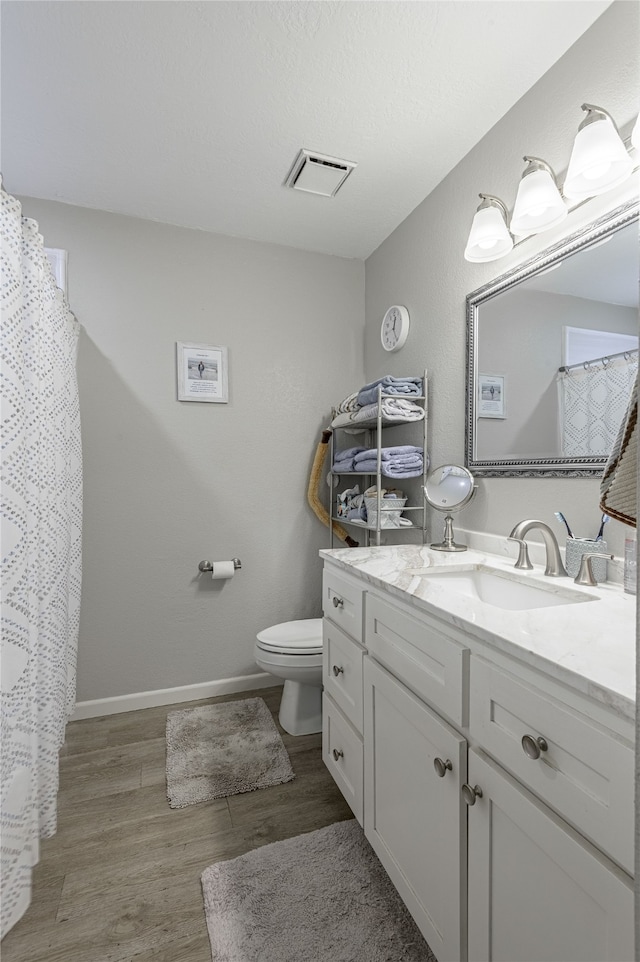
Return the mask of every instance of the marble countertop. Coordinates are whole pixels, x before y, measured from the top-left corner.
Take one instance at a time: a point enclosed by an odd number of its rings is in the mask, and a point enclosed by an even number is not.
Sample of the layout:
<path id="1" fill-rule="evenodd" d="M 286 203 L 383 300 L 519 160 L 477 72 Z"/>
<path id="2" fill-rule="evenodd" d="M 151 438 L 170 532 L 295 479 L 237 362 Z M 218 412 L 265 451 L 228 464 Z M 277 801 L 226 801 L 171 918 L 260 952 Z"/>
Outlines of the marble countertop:
<path id="1" fill-rule="evenodd" d="M 625 718 L 634 720 L 636 695 L 635 668 L 636 598 L 624 592 L 620 584 L 606 583 L 593 587 L 578 586 L 568 577 L 552 578 L 543 575 L 544 567 L 535 563 L 533 571 L 514 571 L 514 559 L 476 549 L 458 553 L 445 553 L 422 546 L 407 544 L 364 548 L 325 549 L 319 552 L 322 557 L 408 604 L 465 631 L 470 631 L 477 638 L 564 683 L 612 709 Z M 505 610 L 443 587 L 440 579 L 436 582 L 411 573 L 411 569 L 449 569 L 477 565 L 485 565 L 558 594 L 578 592 L 587 600 L 583 603 L 523 610 Z"/>

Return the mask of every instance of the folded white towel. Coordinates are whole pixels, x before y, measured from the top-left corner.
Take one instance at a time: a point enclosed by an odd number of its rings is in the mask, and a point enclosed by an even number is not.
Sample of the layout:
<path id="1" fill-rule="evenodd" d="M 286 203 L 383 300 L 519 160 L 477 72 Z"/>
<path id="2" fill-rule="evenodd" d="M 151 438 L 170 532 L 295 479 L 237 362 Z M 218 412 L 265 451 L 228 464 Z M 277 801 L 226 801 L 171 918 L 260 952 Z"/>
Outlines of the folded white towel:
<path id="1" fill-rule="evenodd" d="M 334 414 L 336 415 L 347 412 L 357 410 L 359 406 L 357 400 L 358 392 L 354 392 L 341 401 L 334 409 Z"/>
<path id="2" fill-rule="evenodd" d="M 414 402 L 401 398 L 383 398 L 381 404 L 382 417 L 383 423 L 395 423 L 417 421 L 424 418 L 424 409 Z M 377 403 L 360 408 L 355 411 L 347 412 L 337 415 L 331 423 L 331 427 L 348 427 L 352 425 L 356 426 L 363 422 L 375 422 L 378 412 L 378 407 Z"/>

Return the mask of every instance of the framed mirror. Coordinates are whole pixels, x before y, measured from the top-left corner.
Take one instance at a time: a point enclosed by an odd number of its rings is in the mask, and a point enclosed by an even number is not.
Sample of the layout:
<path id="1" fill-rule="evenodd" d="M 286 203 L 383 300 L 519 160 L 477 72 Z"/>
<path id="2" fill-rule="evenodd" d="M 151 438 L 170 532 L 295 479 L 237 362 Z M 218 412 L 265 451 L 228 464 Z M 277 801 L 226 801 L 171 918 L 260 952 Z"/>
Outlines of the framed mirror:
<path id="1" fill-rule="evenodd" d="M 476 476 L 600 476 L 627 407 L 638 366 L 638 200 L 620 207 L 467 296 L 467 365 L 465 465 Z"/>

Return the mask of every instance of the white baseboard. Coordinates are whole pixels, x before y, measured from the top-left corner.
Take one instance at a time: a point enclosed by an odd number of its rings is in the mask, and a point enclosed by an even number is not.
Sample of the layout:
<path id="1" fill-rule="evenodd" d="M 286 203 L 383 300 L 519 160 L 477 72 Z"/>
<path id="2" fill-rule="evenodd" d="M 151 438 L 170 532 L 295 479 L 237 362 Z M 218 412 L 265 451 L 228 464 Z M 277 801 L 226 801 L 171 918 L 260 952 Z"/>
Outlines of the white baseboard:
<path id="1" fill-rule="evenodd" d="M 166 689 L 142 692 L 78 702 L 70 721 L 84 719 L 166 705 L 198 700 L 236 692 L 276 686 L 282 683 L 271 674 L 264 672 L 254 674 Z"/>

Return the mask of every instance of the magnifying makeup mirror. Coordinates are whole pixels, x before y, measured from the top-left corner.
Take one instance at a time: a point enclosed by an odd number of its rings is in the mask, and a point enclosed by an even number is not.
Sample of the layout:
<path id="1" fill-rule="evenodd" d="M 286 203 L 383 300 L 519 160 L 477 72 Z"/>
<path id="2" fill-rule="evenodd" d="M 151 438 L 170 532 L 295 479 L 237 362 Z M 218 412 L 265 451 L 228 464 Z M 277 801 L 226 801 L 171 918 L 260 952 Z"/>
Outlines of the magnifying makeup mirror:
<path id="1" fill-rule="evenodd" d="M 457 544 L 454 539 L 452 512 L 458 511 L 470 502 L 476 490 L 472 474 L 465 468 L 457 465 L 443 465 L 433 470 L 429 475 L 423 488 L 425 498 L 430 506 L 446 514 L 444 528 L 443 539 L 441 543 L 431 544 L 431 548 L 436 550 L 457 552 L 467 550 L 467 545 Z"/>

